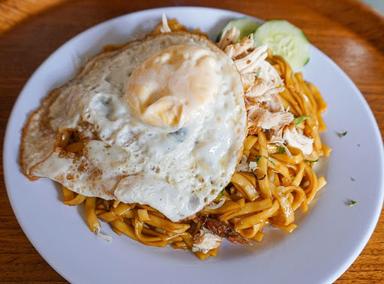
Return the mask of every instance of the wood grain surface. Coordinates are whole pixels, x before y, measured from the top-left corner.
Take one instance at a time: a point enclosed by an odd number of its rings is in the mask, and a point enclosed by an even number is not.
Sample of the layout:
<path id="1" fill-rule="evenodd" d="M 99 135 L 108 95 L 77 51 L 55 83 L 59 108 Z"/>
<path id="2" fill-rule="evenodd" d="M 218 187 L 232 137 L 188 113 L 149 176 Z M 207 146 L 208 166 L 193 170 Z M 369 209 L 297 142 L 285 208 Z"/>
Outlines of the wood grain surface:
<path id="1" fill-rule="evenodd" d="M 352 79 L 364 95 L 372 109 L 377 120 L 382 134 L 384 133 L 384 19 L 369 8 L 358 2 L 343 0 L 317 0 L 313 1 L 299 0 L 288 1 L 284 0 L 253 1 L 225 0 L 190 1 L 174 0 L 147 0 L 143 1 L 109 0 L 92 1 L 88 0 L 73 1 L 45 0 L 0 0 L 0 142 L 2 146 L 7 120 L 16 98 L 29 77 L 47 56 L 69 39 L 84 30 L 105 20 L 124 14 L 153 7 L 186 5 L 215 7 L 243 12 L 263 19 L 282 18 L 287 19 L 304 30 L 310 41 L 334 60 Z M 62 283 L 66 281 L 50 267 L 34 249 L 21 230 L 11 209 L 6 193 L 2 177 L 0 183 L 0 282 L 37 282 Z M 350 268 L 338 279 L 337 283 L 384 283 L 384 216 L 383 213 L 375 232 L 363 252 Z M 0 177 L 4 171 L 0 165 Z"/>

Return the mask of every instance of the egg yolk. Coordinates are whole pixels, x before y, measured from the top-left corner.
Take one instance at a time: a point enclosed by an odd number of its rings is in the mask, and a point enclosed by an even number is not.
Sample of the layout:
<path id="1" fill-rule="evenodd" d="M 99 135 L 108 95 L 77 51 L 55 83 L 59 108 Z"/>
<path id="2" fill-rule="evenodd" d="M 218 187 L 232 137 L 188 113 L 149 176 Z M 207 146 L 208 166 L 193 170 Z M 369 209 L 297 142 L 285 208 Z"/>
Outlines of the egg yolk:
<path id="1" fill-rule="evenodd" d="M 176 45 L 165 49 L 147 59 L 133 71 L 128 80 L 126 90 L 124 96 L 130 107 L 134 112 L 137 117 L 147 124 L 159 127 L 176 129 L 184 126 L 187 122 L 212 101 L 218 92 L 220 68 L 218 64 L 214 53 L 207 49 L 192 45 Z"/>

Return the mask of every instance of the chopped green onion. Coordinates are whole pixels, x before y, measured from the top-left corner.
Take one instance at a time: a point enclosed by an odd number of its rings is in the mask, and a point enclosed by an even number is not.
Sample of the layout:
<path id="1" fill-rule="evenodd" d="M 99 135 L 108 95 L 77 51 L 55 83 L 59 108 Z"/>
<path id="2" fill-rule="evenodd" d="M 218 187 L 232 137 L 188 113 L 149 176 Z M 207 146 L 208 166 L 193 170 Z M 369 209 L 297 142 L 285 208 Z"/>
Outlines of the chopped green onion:
<path id="1" fill-rule="evenodd" d="M 284 154 L 286 151 L 285 147 L 281 146 L 278 146 L 277 151 L 277 153 L 282 154 Z"/>
<path id="2" fill-rule="evenodd" d="M 271 158 L 265 157 L 268 161 L 274 165 L 276 165 L 276 164 Z"/>
<path id="3" fill-rule="evenodd" d="M 224 193 L 225 189 L 223 189 L 218 195 L 215 199 L 215 200 L 219 200 L 223 198 L 222 197 L 224 196 Z"/>
<path id="4" fill-rule="evenodd" d="M 311 163 L 315 163 L 319 161 L 319 159 L 315 159 L 317 160 L 304 160 L 307 162 Z"/>
<path id="5" fill-rule="evenodd" d="M 299 125 L 300 124 L 306 120 L 310 118 L 310 116 L 304 115 L 302 116 L 296 117 L 294 120 L 295 125 Z"/>
<path id="6" fill-rule="evenodd" d="M 350 207 L 354 207 L 357 203 L 357 201 L 350 199 L 346 201 L 345 204 Z"/>
<path id="7" fill-rule="evenodd" d="M 347 135 L 348 132 L 346 131 L 342 131 L 344 132 L 336 132 L 337 136 L 340 138 L 341 138 Z"/>
<path id="8" fill-rule="evenodd" d="M 275 164 L 275 162 L 273 160 L 266 156 L 261 155 L 257 155 L 255 159 L 256 163 L 258 163 L 261 158 L 263 158 L 267 159 L 267 161 L 271 162 L 274 166 Z"/>

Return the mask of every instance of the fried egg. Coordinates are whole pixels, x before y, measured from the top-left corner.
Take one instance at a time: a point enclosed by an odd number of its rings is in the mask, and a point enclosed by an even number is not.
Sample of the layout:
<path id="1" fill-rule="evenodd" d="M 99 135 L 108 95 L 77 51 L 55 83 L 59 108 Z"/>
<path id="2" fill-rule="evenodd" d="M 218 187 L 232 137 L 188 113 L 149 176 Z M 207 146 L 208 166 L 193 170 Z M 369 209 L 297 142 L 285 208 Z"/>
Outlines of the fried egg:
<path id="1" fill-rule="evenodd" d="M 146 204 L 156 209 L 173 221 L 179 221 L 196 213 L 213 200 L 229 182 L 241 155 L 242 147 L 246 134 L 246 113 L 243 97 L 243 88 L 240 76 L 232 60 L 207 39 L 201 36 L 180 32 L 174 32 L 150 37 L 132 42 L 117 50 L 102 53 L 88 62 L 77 76 L 65 85 L 53 91 L 43 102 L 40 108 L 31 115 L 23 131 L 20 161 L 24 173 L 30 178 L 47 177 L 82 195 L 98 197 L 108 200 L 114 199 L 126 203 Z"/>

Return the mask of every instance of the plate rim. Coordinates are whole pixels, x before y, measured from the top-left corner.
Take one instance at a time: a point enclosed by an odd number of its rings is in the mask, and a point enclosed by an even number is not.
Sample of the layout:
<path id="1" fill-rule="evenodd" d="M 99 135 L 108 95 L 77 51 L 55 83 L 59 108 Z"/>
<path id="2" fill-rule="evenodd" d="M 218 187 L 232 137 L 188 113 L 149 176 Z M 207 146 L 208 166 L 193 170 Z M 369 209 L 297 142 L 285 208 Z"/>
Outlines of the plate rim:
<path id="1" fill-rule="evenodd" d="M 10 129 L 11 122 L 15 119 L 17 106 L 21 103 L 21 96 L 29 87 L 34 78 L 44 67 L 47 63 L 56 53 L 65 48 L 82 35 L 89 32 L 100 28 L 100 26 L 106 25 L 131 15 L 135 14 L 155 12 L 165 13 L 169 10 L 175 10 L 182 9 L 193 10 L 198 9 L 216 11 L 234 14 L 244 17 L 244 16 L 260 20 L 260 18 L 237 11 L 210 7 L 198 6 L 168 6 L 164 7 L 154 8 L 135 11 L 115 17 L 99 23 L 84 30 L 63 43 L 46 57 L 43 61 L 31 74 L 18 95 L 12 107 L 12 110 L 8 118 L 3 144 L 3 161 L 4 180 L 7 196 L 18 223 L 28 240 L 48 264 L 60 275 L 67 280 L 73 278 L 62 270 L 58 268 L 56 264 L 52 261 L 48 255 L 34 239 L 30 237 L 23 220 L 20 216 L 19 209 L 14 205 L 16 204 L 11 193 L 11 184 L 8 176 L 10 175 L 6 160 L 6 153 L 10 143 L 9 141 L 11 136 Z M 357 258 L 366 246 L 376 227 L 379 220 L 383 205 L 384 197 L 384 178 L 381 174 L 380 179 L 379 197 L 378 204 L 374 211 L 374 217 L 370 222 L 369 227 L 365 232 L 364 237 L 360 240 L 359 244 L 344 262 L 337 267 L 333 273 L 329 273 L 327 277 L 332 283 L 341 276 L 352 264 Z M 352 80 L 330 57 L 311 43 L 311 47 L 319 51 L 327 61 L 327 63 L 332 65 L 356 93 L 359 100 L 359 104 L 363 106 L 369 118 L 370 122 L 373 127 L 375 135 L 375 140 L 383 145 L 383 143 L 377 121 L 367 101 L 361 92 Z M 379 162 L 382 170 L 384 166 L 384 148 L 381 146 Z"/>

